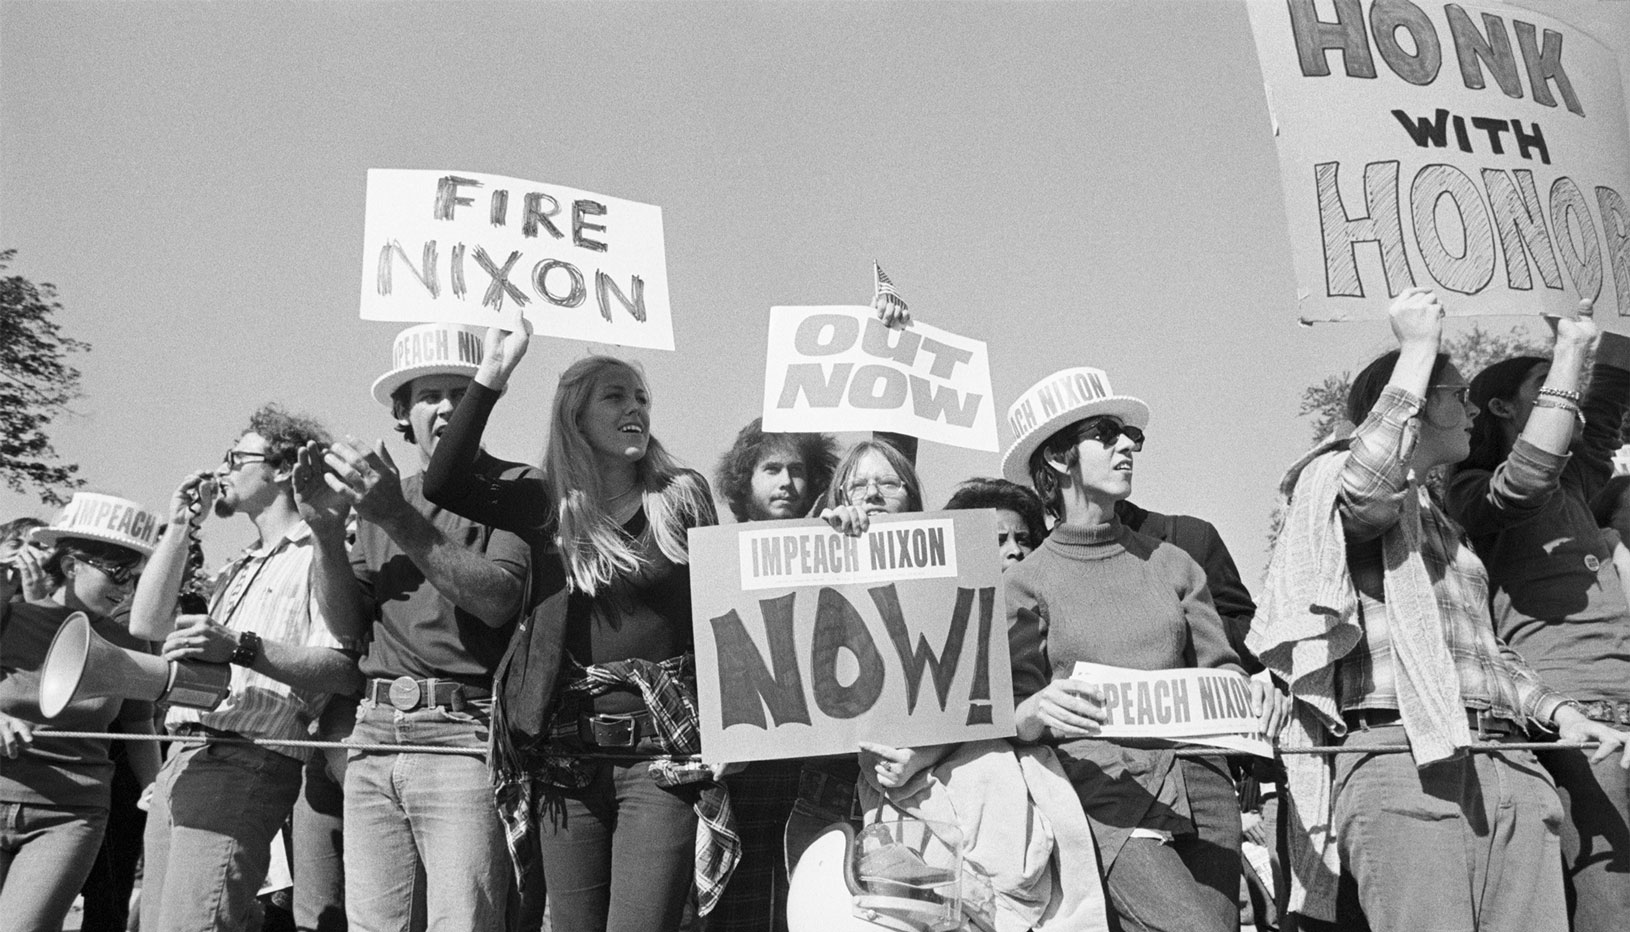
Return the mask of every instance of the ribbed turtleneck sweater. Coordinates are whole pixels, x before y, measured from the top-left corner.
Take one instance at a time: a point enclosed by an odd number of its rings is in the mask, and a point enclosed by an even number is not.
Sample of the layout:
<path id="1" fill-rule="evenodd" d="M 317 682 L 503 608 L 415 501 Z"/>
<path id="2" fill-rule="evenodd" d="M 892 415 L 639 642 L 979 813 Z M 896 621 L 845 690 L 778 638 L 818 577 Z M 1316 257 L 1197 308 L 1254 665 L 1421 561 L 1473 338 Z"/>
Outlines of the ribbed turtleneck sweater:
<path id="1" fill-rule="evenodd" d="M 1205 584 L 1205 572 L 1182 549 L 1129 530 L 1119 520 L 1091 527 L 1059 525 L 1039 549 L 1004 573 L 1015 699 L 1022 702 L 1055 678 L 1067 677 L 1078 660 L 1146 670 L 1192 667 L 1241 669 Z"/>

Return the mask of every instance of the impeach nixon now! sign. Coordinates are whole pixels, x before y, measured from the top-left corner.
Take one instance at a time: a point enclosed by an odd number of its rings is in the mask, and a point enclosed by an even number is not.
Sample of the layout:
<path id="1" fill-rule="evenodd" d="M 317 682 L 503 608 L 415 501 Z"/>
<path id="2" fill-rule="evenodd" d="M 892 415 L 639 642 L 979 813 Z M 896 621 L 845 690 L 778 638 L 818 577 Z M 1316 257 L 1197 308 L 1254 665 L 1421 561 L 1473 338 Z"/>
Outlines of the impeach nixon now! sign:
<path id="1" fill-rule="evenodd" d="M 360 317 L 371 320 L 446 322 L 486 326 L 511 323 L 518 312 L 531 321 L 538 334 L 630 346 L 673 350 L 662 217 L 659 207 L 562 186 L 476 172 L 372 169 L 368 171 Z"/>
<path id="2" fill-rule="evenodd" d="M 1582 298 L 1595 300 L 1598 320 L 1623 329 L 1617 318 L 1630 317 L 1630 150 L 1622 79 L 1612 51 L 1577 28 L 1520 6 L 1393 0 L 1252 0 L 1249 9 L 1277 143 L 1303 320 L 1384 317 L 1389 299 L 1412 285 L 1439 289 L 1451 314 L 1572 313 Z"/>
<path id="3" fill-rule="evenodd" d="M 847 431 L 890 431 L 959 447 L 989 451 L 998 450 L 988 355 L 985 343 L 919 323 L 900 328 L 885 327 L 870 306 L 772 307 L 769 327 L 762 417 L 764 430 L 774 432 Z"/>
<path id="4" fill-rule="evenodd" d="M 961 511 L 875 517 L 867 534 L 850 538 L 817 521 L 780 521 L 690 530 L 693 611 L 704 760 L 719 762 L 853 753 L 862 739 L 905 747 L 1013 734 L 1011 678 L 993 511 Z"/>

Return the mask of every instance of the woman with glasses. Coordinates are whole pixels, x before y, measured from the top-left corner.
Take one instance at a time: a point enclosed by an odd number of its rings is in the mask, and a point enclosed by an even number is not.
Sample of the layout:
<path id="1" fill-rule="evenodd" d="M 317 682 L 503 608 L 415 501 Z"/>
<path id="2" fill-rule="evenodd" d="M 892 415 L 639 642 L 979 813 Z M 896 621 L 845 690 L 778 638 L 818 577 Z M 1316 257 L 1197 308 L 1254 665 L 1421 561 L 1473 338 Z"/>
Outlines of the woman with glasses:
<path id="1" fill-rule="evenodd" d="M 109 740 L 61 737 L 50 732 L 105 732 L 116 719 L 128 734 L 153 735 L 153 706 L 147 702 L 101 698 L 74 701 L 48 722 L 39 710 L 41 668 L 54 637 L 71 615 L 84 612 L 96 634 L 125 648 L 145 649 L 109 616 L 130 596 L 137 572 L 158 537 L 159 519 L 130 501 L 80 492 L 54 524 L 33 529 L 30 539 L 51 548 L 40 569 L 51 582 L 51 593 L 42 602 L 0 601 L 0 813 L 0 925 L 17 932 L 57 932 L 98 856 L 108 819 L 113 768 Z M 142 786 L 151 784 L 160 760 L 155 742 L 129 741 L 129 760 Z"/>
<path id="2" fill-rule="evenodd" d="M 1630 609 L 1610 545 L 1597 526 L 1590 504 L 1612 476 L 1622 423 L 1630 397 L 1630 358 L 1624 337 L 1605 335 L 1593 369 L 1587 372 L 1599 332 L 1586 306 L 1577 320 L 1547 318 L 1556 335 L 1552 357 L 1521 356 L 1489 365 L 1469 383 L 1470 404 L 1479 411 L 1471 430 L 1471 455 L 1456 469 L 1448 491 L 1448 511 L 1463 526 L 1487 569 L 1496 631 L 1551 686 L 1581 702 L 1590 718 L 1613 727 L 1630 726 Z M 1630 777 L 1612 756 L 1597 760 L 1581 750 L 1553 750 L 1538 757 L 1555 780 L 1568 817 L 1562 822 L 1562 842 L 1571 926 L 1577 932 L 1601 932 L 1622 927 L 1630 907 Z M 1465 393 L 1463 383 L 1433 389 Z"/>
<path id="3" fill-rule="evenodd" d="M 1223 754 L 1177 759 L 1170 746 L 1094 737 L 1104 717 L 1098 688 L 1070 678 L 1078 661 L 1145 670 L 1206 668 L 1242 671 L 1206 588 L 1204 571 L 1181 549 L 1131 531 L 1117 519 L 1115 505 L 1132 494 L 1134 455 L 1142 449 L 1149 408 L 1136 398 L 1114 394 L 1104 372 L 1078 367 L 1057 373 L 1031 387 L 1009 410 L 1018 439 L 1003 457 L 1003 474 L 1010 482 L 1031 482 L 1056 523 L 1046 541 L 1004 573 L 1018 742 L 1050 744 L 1081 800 L 1096 840 L 1108 898 L 1122 929 L 1233 932 L 1238 926 L 1241 819 L 1233 783 Z M 1254 695 L 1256 715 L 1267 705 L 1261 690 Z M 1064 878 L 1065 884 L 1097 882 L 1095 878 Z"/>
<path id="4" fill-rule="evenodd" d="M 519 628 L 497 675 L 492 719 L 495 775 L 512 851 L 525 858 L 531 841 L 516 835 L 538 832 L 554 929 L 629 932 L 676 928 L 695 876 L 707 912 L 734 863 L 735 840 L 723 788 L 704 765 L 686 762 L 699 750 L 686 531 L 716 522 L 707 480 L 680 465 L 650 433 L 651 394 L 641 374 L 625 361 L 597 355 L 580 359 L 561 374 L 552 409 L 544 470 L 489 476 L 474 468 L 487 419 L 530 342 L 530 323 L 515 332 L 488 330 L 483 362 L 435 450 L 423 484 L 427 499 L 477 522 L 518 533 L 534 546 L 531 615 Z"/>

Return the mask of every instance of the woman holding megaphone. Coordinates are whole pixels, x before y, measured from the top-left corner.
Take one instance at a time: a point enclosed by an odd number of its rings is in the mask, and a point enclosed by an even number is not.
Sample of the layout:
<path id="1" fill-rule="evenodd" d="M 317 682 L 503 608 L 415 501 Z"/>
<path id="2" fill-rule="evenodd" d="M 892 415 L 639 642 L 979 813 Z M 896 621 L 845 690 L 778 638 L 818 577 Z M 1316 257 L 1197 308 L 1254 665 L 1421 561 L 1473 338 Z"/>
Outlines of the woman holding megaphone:
<path id="1" fill-rule="evenodd" d="M 109 740 L 59 737 L 52 732 L 104 732 L 117 719 L 128 734 L 153 734 L 153 706 L 147 702 L 102 697 L 71 702 L 47 724 L 40 708 L 41 669 L 56 633 L 78 612 L 87 616 L 95 633 L 124 647 L 143 649 L 111 616 L 131 593 L 136 575 L 157 539 L 159 519 L 135 503 L 104 495 L 78 493 L 52 525 L 33 529 L 32 541 L 52 548 L 42 568 L 53 585 L 47 602 L 0 604 L 0 854 L 0 915 L 6 928 L 15 932 L 58 931 L 98 854 L 107 824 L 113 771 Z M 153 742 L 130 742 L 130 762 L 143 786 L 151 783 L 159 766 L 157 747 Z"/>

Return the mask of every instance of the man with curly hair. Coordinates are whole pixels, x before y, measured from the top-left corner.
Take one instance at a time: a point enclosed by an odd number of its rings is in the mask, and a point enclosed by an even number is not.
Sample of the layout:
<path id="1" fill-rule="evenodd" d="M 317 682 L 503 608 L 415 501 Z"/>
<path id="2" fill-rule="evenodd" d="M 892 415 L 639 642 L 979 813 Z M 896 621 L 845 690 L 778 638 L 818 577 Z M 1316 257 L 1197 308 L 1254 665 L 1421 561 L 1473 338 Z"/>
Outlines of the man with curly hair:
<path id="1" fill-rule="evenodd" d="M 742 428 L 732 446 L 721 458 L 716 471 L 716 485 L 737 520 L 742 522 L 804 517 L 809 515 L 814 504 L 826 490 L 838 461 L 834 438 L 824 433 L 795 433 L 779 434 L 763 432 L 761 419 L 755 419 Z"/>
<path id="2" fill-rule="evenodd" d="M 217 469 L 189 474 L 172 497 L 166 518 L 167 527 L 139 583 L 132 608 L 131 631 L 139 637 L 162 642 L 165 659 L 234 664 L 230 694 L 211 712 L 173 706 L 166 721 L 172 733 L 204 739 L 177 749 L 156 779 L 147 826 L 141 926 L 148 929 L 241 929 L 247 925 L 268 866 L 271 841 L 294 807 L 310 751 L 298 747 L 249 745 L 242 738 L 304 740 L 334 693 L 353 694 L 361 685 L 354 656 L 330 632 L 308 584 L 314 549 L 311 530 L 299 516 L 290 486 L 298 452 L 307 442 L 327 442 L 327 435 L 315 421 L 269 404 L 256 411 Z M 205 614 L 176 614 L 190 540 L 210 507 L 219 518 L 242 513 L 254 523 L 259 539 L 216 575 Z"/>

